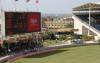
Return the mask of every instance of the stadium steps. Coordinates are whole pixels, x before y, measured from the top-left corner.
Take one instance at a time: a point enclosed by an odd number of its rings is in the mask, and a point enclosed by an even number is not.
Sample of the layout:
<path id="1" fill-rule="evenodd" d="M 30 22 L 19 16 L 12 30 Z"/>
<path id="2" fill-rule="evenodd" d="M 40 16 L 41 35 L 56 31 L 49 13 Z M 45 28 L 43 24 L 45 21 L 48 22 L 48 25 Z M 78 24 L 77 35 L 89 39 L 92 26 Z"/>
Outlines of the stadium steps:
<path id="1" fill-rule="evenodd" d="M 75 14 L 74 17 L 78 19 L 82 24 L 84 26 L 88 29 L 95 33 L 95 34 L 100 35 L 100 31 L 92 26 L 90 25 L 86 22 L 81 19 L 79 19 Z"/>

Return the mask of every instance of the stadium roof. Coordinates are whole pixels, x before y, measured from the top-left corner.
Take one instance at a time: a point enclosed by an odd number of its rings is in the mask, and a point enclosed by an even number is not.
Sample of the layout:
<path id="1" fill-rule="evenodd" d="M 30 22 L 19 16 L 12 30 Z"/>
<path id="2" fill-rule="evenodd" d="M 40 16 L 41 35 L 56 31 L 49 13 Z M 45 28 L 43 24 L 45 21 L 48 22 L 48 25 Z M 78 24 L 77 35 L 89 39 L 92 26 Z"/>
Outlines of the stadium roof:
<path id="1" fill-rule="evenodd" d="M 78 11 L 85 10 L 89 10 L 89 8 L 92 10 L 100 10 L 100 3 L 86 3 L 88 4 L 84 4 L 80 6 L 73 8 L 73 11 Z"/>

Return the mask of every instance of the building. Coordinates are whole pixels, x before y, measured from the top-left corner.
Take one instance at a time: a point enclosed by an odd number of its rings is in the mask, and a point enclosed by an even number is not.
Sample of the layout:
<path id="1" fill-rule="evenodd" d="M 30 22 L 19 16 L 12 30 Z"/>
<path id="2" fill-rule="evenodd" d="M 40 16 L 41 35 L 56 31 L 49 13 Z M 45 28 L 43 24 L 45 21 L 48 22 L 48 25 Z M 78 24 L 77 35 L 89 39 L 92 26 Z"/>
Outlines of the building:
<path id="1" fill-rule="evenodd" d="M 61 18 L 64 20 L 58 20 L 48 21 L 44 21 L 42 26 L 44 26 L 42 27 L 49 31 L 56 32 L 61 29 L 61 32 L 63 28 L 64 30 L 68 28 L 67 25 L 71 24 L 72 26 L 73 24 L 73 19 L 71 18 L 65 18 L 67 19 L 63 18 L 65 19 Z M 72 29 L 73 29 L 73 28 L 72 27 Z"/>
<path id="2" fill-rule="evenodd" d="M 79 29 L 73 33 L 76 33 L 74 34 L 83 35 L 87 35 L 91 36 L 91 35 L 95 37 L 95 41 L 96 40 L 100 39 L 100 4 L 98 3 L 89 3 L 73 8 L 73 13 L 74 25 L 74 29 Z"/>
<path id="3" fill-rule="evenodd" d="M 40 47 L 40 42 L 42 46 L 42 41 L 40 41 L 42 37 L 43 36 L 39 33 L 37 33 L 42 31 L 40 30 L 41 31 L 36 31 L 28 32 L 30 31 L 36 28 L 37 28 L 37 30 L 39 29 L 37 25 L 35 24 L 39 24 L 40 29 L 41 27 L 41 13 L 37 10 L 35 9 L 37 8 L 33 9 L 32 7 L 30 9 L 30 6 L 36 6 L 31 2 L 30 1 L 30 5 L 27 1 L 26 3 L 26 0 L 20 1 L 22 0 L 0 0 L 0 47 L 3 47 L 1 46 L 5 47 L 5 51 L 6 49 L 9 53 L 9 49 L 11 53 L 12 50 L 12 52 L 19 51 L 18 49 L 20 49 L 20 51 L 24 50 L 28 48 L 32 48 L 33 49 L 38 46 Z M 32 14 L 32 13 L 36 13 L 33 15 Z M 36 14 L 37 13 L 39 13 L 39 15 Z M 35 26 L 32 25 L 34 24 Z M 27 31 L 24 30 L 26 29 Z M 28 18 L 29 16 L 29 20 Z M 21 34 L 18 34 L 19 33 Z"/>

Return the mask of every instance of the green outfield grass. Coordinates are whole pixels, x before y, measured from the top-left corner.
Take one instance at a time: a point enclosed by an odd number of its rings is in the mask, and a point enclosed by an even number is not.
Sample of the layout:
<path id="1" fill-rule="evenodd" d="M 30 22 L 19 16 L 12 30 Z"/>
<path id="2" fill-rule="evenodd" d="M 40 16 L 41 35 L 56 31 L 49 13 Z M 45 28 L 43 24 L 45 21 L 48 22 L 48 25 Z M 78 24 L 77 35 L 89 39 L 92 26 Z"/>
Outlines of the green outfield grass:
<path id="1" fill-rule="evenodd" d="M 20 59 L 14 62 L 11 63 L 100 63 L 100 45 L 93 45 L 91 46 L 83 46 L 79 47 L 65 48 L 60 49 L 54 52 L 47 53 L 34 56 L 32 56 Z"/>

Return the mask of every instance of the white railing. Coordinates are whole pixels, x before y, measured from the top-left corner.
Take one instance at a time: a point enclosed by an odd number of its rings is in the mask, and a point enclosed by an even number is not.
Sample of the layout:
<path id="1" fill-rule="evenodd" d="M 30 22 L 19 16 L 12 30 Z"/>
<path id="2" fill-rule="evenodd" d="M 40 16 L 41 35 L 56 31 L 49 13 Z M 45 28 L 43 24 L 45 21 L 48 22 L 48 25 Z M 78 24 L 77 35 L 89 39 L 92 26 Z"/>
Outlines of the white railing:
<path id="1" fill-rule="evenodd" d="M 92 29 L 91 32 L 93 30 L 96 34 L 100 34 L 100 31 L 96 29 L 92 26 L 91 26 L 84 21 L 80 19 L 76 16 L 74 15 L 80 22 L 84 23 L 87 27 Z"/>

